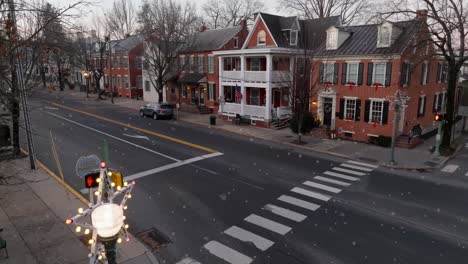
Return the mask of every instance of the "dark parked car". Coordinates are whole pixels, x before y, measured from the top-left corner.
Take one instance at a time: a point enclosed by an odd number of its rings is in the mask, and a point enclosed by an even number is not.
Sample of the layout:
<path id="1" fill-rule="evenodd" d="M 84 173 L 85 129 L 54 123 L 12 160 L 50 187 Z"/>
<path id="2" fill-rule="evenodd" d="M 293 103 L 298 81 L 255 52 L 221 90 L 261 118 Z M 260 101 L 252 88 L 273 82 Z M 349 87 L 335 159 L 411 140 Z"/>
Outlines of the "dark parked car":
<path id="1" fill-rule="evenodd" d="M 139 115 L 142 117 L 147 116 L 151 116 L 154 120 L 164 117 L 171 119 L 173 118 L 174 114 L 173 106 L 171 104 L 159 103 L 150 103 L 140 108 Z"/>

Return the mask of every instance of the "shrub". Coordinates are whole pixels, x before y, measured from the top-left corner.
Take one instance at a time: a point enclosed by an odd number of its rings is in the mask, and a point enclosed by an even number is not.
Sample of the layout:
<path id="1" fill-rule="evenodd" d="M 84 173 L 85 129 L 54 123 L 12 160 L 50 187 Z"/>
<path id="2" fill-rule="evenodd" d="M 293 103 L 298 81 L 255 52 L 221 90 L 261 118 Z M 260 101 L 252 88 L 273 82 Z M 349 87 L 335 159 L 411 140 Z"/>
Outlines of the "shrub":
<path id="1" fill-rule="evenodd" d="M 392 137 L 384 136 L 379 136 L 376 141 L 377 145 L 384 147 L 390 147 L 391 145 Z"/>
<path id="2" fill-rule="evenodd" d="M 303 116 L 303 120 L 302 124 L 301 131 L 302 134 L 307 133 L 311 131 L 314 125 L 315 121 L 312 115 L 313 114 L 309 112 L 305 112 Z M 298 133 L 298 128 L 299 124 L 297 115 L 293 115 L 293 116 L 290 121 L 290 127 L 293 133 Z"/>

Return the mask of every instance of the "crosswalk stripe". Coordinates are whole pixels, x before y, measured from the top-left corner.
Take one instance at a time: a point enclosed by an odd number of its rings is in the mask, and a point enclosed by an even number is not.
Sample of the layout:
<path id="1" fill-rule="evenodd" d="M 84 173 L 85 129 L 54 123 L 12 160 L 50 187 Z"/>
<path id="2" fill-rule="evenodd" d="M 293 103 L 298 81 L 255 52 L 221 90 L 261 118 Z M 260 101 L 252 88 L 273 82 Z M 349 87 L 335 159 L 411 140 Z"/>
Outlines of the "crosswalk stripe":
<path id="1" fill-rule="evenodd" d="M 253 214 L 252 214 L 247 217 L 244 220 L 251 223 L 264 228 L 270 230 L 279 234 L 284 235 L 289 232 L 292 228 L 282 224 L 273 221 L 263 217 Z"/>
<path id="2" fill-rule="evenodd" d="M 442 172 L 451 173 L 455 172 L 459 167 L 458 165 L 450 164 L 448 165 L 447 165 L 442 169 L 441 170 Z"/>
<path id="3" fill-rule="evenodd" d="M 204 246 L 210 253 L 232 264 L 247 264 L 252 263 L 253 259 L 239 252 L 216 241 L 211 241 L 204 245 Z"/>
<path id="4" fill-rule="evenodd" d="M 359 176 L 364 176 L 365 174 L 365 173 L 353 171 L 354 170 L 345 169 L 338 167 L 334 167 L 331 169 L 338 171 Z"/>
<path id="5" fill-rule="evenodd" d="M 175 264 L 201 264 L 200 262 L 196 261 L 193 259 L 189 257 L 186 257 L 184 258 Z"/>
<path id="6" fill-rule="evenodd" d="M 362 167 L 360 166 L 352 165 L 345 163 L 341 164 L 340 166 L 359 170 L 369 172 L 373 171 L 373 169 L 369 168 Z"/>
<path id="7" fill-rule="evenodd" d="M 335 193 L 338 193 L 342 190 L 334 187 L 332 187 L 322 184 L 309 181 L 307 181 L 303 183 L 305 185 L 316 188 L 327 191 Z"/>
<path id="8" fill-rule="evenodd" d="M 264 251 L 271 247 L 274 243 L 271 241 L 255 234 L 251 232 L 236 226 L 233 226 L 228 229 L 224 231 L 224 233 L 229 235 L 244 242 L 248 242 L 252 243 L 259 249 L 263 251 Z"/>
<path id="9" fill-rule="evenodd" d="M 324 201 L 328 201 L 332 198 L 331 197 L 326 195 L 311 191 L 297 187 L 295 187 L 290 191 L 297 193 L 311 197 L 317 199 Z"/>
<path id="10" fill-rule="evenodd" d="M 378 165 L 369 164 L 367 163 L 361 162 L 350 160 L 349 160 L 346 162 L 358 165 L 367 166 L 373 168 L 378 168 Z"/>
<path id="11" fill-rule="evenodd" d="M 307 218 L 308 217 L 304 215 L 275 205 L 269 204 L 266 205 L 262 208 L 275 214 L 289 219 L 297 222 L 301 222 Z"/>
<path id="12" fill-rule="evenodd" d="M 357 181 L 360 179 L 355 177 L 344 175 L 344 174 L 328 171 L 324 172 L 323 174 L 336 177 L 339 178 L 352 181 Z"/>
<path id="13" fill-rule="evenodd" d="M 304 208 L 309 210 L 314 211 L 320 208 L 320 205 L 319 205 L 309 202 L 293 197 L 285 195 L 283 195 L 278 198 L 278 200 L 279 200 L 296 206 Z"/>
<path id="14" fill-rule="evenodd" d="M 336 180 L 327 178 L 325 177 L 319 176 L 315 176 L 314 179 L 330 183 L 336 184 L 342 186 L 350 186 L 351 184 L 349 183 Z"/>

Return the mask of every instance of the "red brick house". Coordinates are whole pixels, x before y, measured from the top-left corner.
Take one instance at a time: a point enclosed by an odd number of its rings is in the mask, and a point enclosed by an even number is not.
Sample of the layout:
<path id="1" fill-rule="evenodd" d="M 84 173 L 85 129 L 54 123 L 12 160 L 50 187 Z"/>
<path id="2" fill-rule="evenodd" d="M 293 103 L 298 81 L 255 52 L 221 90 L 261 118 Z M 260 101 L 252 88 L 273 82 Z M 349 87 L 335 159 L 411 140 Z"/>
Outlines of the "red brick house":
<path id="1" fill-rule="evenodd" d="M 396 124 L 398 135 L 407 135 L 415 125 L 420 125 L 424 134 L 434 129 L 433 112 L 444 112 L 444 109 L 447 68 L 442 59 L 435 56 L 433 47 L 429 45 L 419 45 L 426 36 L 422 36 L 420 28 L 425 26 L 427 11 L 418 11 L 418 15 L 414 20 L 399 22 L 384 21 L 380 24 L 356 26 L 332 26 L 327 29 L 327 39 L 317 50 L 314 62 L 313 78 L 317 87 L 310 105 L 311 112 L 320 119 L 321 124 L 335 130 L 338 137 L 362 141 L 370 141 L 379 136 L 391 137 L 395 111 L 393 107 L 396 93 L 400 93 L 409 97 L 408 105 L 402 108 L 400 121 Z"/>
<path id="2" fill-rule="evenodd" d="M 241 48 L 248 34 L 248 29 L 245 21 L 241 21 L 241 25 L 234 27 L 209 30 L 205 28 L 195 35 L 194 42 L 191 47 L 179 53 L 179 62 L 182 68 L 182 72 L 178 77 L 178 89 L 172 84 L 168 84 L 169 89 L 166 94 L 167 102 L 179 103 L 181 111 L 198 112 L 203 113 L 218 112 L 219 93 L 217 92 L 219 85 L 219 66 L 217 56 L 212 52 L 226 50 L 236 50 Z"/>
<path id="3" fill-rule="evenodd" d="M 113 91 L 117 95 L 131 98 L 142 97 L 143 95 L 142 72 L 142 60 L 144 36 L 142 35 L 133 35 L 124 39 L 111 41 L 112 53 L 112 59 L 111 63 L 112 67 L 112 83 L 114 87 Z M 107 91 L 110 92 L 109 80 L 110 72 L 107 66 L 104 70 L 104 83 Z"/>

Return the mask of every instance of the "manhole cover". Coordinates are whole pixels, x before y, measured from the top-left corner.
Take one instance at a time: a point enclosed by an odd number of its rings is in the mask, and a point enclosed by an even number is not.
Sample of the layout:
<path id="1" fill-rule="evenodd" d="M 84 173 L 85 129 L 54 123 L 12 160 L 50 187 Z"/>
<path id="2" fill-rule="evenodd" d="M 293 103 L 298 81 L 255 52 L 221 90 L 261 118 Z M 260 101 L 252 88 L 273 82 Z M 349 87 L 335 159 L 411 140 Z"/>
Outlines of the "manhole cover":
<path id="1" fill-rule="evenodd" d="M 136 237 L 150 248 L 154 253 L 154 251 L 158 251 L 162 248 L 173 242 L 168 238 L 168 237 L 159 231 L 155 228 L 153 228 L 140 232 L 136 234 Z"/>
<path id="2" fill-rule="evenodd" d="M 371 163 L 376 163 L 379 161 L 371 158 L 361 157 L 360 157 L 357 159 L 364 161 L 373 162 Z"/>

